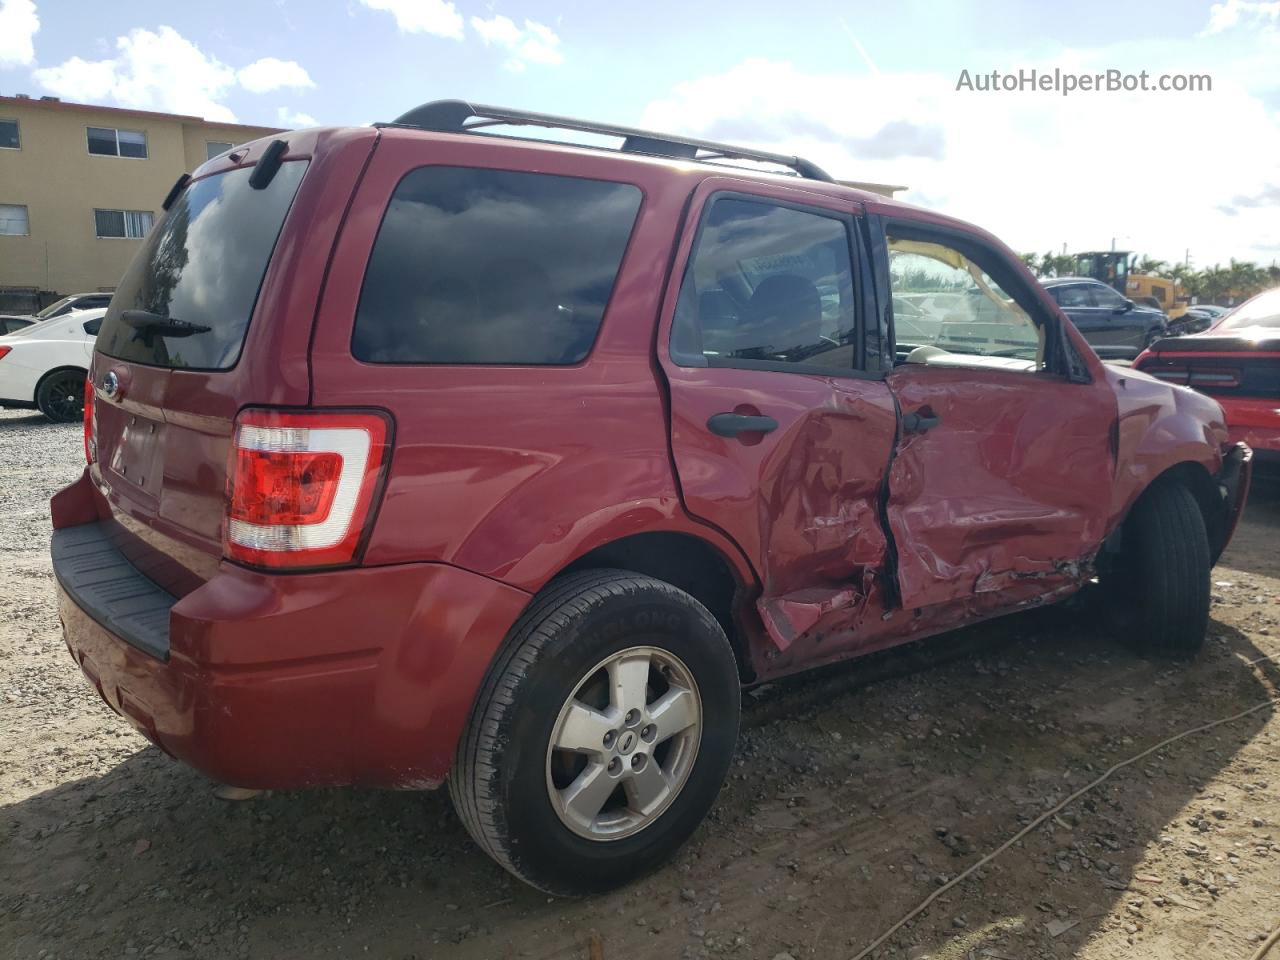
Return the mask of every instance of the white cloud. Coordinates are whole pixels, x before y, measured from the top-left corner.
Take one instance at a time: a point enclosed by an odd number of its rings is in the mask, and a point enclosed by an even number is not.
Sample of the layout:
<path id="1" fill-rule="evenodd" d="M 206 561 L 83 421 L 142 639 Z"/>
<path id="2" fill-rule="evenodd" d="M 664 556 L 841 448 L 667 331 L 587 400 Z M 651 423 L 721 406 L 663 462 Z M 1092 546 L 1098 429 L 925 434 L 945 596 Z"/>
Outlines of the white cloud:
<path id="1" fill-rule="evenodd" d="M 522 35 L 520 28 L 508 17 L 501 15 L 496 15 L 488 21 L 475 15 L 471 19 L 471 25 L 481 37 L 486 45 L 493 44 L 511 48 L 518 44 Z"/>
<path id="2" fill-rule="evenodd" d="M 58 65 L 34 70 L 31 77 L 43 88 L 69 100 L 85 102 L 111 102 L 128 107 L 193 115 L 216 121 L 235 122 L 237 117 L 223 101 L 233 90 L 242 89 L 255 94 L 283 88 L 303 89 L 315 86 L 306 70 L 296 62 L 265 57 L 237 70 L 206 53 L 171 27 L 161 26 L 156 30 L 136 29 L 116 40 L 116 57 L 91 61 L 75 56 Z M 290 125 L 314 125 L 314 120 L 303 114 L 291 115 Z"/>
<path id="3" fill-rule="evenodd" d="M 400 31 L 406 33 L 426 33 L 454 39 L 463 39 L 464 22 L 454 3 L 443 0 L 360 0 L 361 4 L 372 9 L 391 13 Z"/>
<path id="4" fill-rule="evenodd" d="M 480 36 L 486 46 L 495 46 L 510 52 L 510 57 L 504 64 L 505 68 L 513 72 L 523 72 L 529 63 L 553 66 L 563 63 L 564 57 L 560 50 L 561 39 L 552 29 L 543 24 L 526 19 L 522 28 L 509 18 L 499 13 L 487 20 L 474 15 L 470 20 L 471 26 Z"/>
<path id="5" fill-rule="evenodd" d="M 88 62 L 77 56 L 71 58 L 59 66 L 35 70 L 32 75 L 39 84 L 61 96 L 78 101 L 95 101 L 111 97 L 116 81 L 117 62 L 113 60 Z"/>
<path id="6" fill-rule="evenodd" d="M 1212 35 L 1232 28 L 1244 21 L 1252 25 L 1265 24 L 1275 25 L 1280 19 L 1280 0 L 1225 0 L 1211 6 L 1209 20 L 1201 35 Z"/>
<path id="7" fill-rule="evenodd" d="M 295 112 L 284 106 L 277 108 L 277 119 L 281 126 L 291 128 L 313 127 L 318 125 L 318 121 L 310 115 L 303 112 Z"/>
<path id="8" fill-rule="evenodd" d="M 32 0 L 0 0 L 0 67 L 29 65 L 34 61 L 33 38 L 40 25 L 35 4 Z"/>
<path id="9" fill-rule="evenodd" d="M 272 57 L 260 59 L 238 71 L 238 79 L 241 86 L 252 93 L 262 93 L 284 88 L 301 89 L 315 87 L 314 83 L 305 69 L 295 61 L 285 61 Z"/>
<path id="10" fill-rule="evenodd" d="M 1280 247 L 1280 206 L 1269 188 L 1280 182 L 1274 158 L 1280 155 L 1280 118 L 1248 86 L 1258 65 L 1241 56 L 1239 64 L 1214 64 L 1213 93 L 981 93 L 956 91 L 957 75 L 937 73 L 814 72 L 788 61 L 748 60 L 726 71 L 678 83 L 668 96 L 648 104 L 641 125 L 805 156 L 839 178 L 910 185 L 904 198 L 983 225 L 1020 251 L 1106 249 L 1114 235 L 1118 245 L 1168 260 L 1180 260 L 1188 247 L 1199 267 L 1232 257 L 1270 261 Z M 1001 69 L 1025 67 L 1087 71 L 1140 64 L 1154 72 L 1185 71 L 1195 64 L 1194 40 L 1138 49 L 1116 44 L 1102 49 L 1066 51 L 1049 63 L 1010 56 Z M 1232 130 L 1232 145 L 1228 150 L 1179 149 L 1178 135 L 1199 129 Z M 1153 141 L 1149 130 L 1172 133 Z"/>
<path id="11" fill-rule="evenodd" d="M 212 120 L 235 122 L 234 113 L 220 101 L 236 84 L 236 71 L 202 50 L 168 26 L 160 26 L 156 32 L 137 28 L 116 41 L 117 57 L 89 62 L 75 56 L 58 66 L 36 69 L 32 74 L 37 83 L 56 94 L 73 100 L 92 101 L 110 99 L 126 106 L 196 115 Z"/>

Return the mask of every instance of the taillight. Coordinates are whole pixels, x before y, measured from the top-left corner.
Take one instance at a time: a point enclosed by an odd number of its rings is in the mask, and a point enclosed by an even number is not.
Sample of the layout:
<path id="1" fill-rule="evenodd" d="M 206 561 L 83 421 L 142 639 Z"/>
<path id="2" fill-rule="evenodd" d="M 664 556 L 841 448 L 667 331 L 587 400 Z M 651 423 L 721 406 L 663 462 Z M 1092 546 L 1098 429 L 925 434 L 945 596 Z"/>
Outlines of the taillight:
<path id="1" fill-rule="evenodd" d="M 11 352 L 12 348 L 11 346 L 0 346 L 0 358 L 4 357 Z"/>
<path id="2" fill-rule="evenodd" d="M 1205 388 L 1234 388 L 1240 386 L 1241 376 L 1241 370 L 1229 368 L 1213 368 L 1209 369 L 1192 366 L 1190 370 L 1190 385 Z"/>
<path id="3" fill-rule="evenodd" d="M 1158 379 L 1163 380 L 1167 383 L 1181 384 L 1184 388 L 1189 382 L 1190 374 L 1185 366 L 1148 366 L 1144 371 Z"/>
<path id="4" fill-rule="evenodd" d="M 86 378 L 84 393 L 83 416 L 83 441 L 86 464 L 91 464 L 97 460 L 96 421 L 94 402 L 94 391 L 91 378 Z"/>
<path id="5" fill-rule="evenodd" d="M 1134 363 L 1145 372 L 1167 382 L 1209 390 L 1218 389 L 1233 389 L 1241 385 L 1242 371 L 1234 367 L 1211 367 L 1202 365 L 1194 360 L 1184 361 L 1159 361 L 1151 359 L 1144 362 L 1140 359 Z"/>
<path id="6" fill-rule="evenodd" d="M 273 568 L 331 566 L 353 562 L 371 520 L 374 503 L 389 454 L 389 420 L 383 415 L 369 412 L 291 411 L 246 410 L 236 419 L 228 475 L 228 502 L 224 536 L 225 554 L 231 559 L 250 565 Z"/>

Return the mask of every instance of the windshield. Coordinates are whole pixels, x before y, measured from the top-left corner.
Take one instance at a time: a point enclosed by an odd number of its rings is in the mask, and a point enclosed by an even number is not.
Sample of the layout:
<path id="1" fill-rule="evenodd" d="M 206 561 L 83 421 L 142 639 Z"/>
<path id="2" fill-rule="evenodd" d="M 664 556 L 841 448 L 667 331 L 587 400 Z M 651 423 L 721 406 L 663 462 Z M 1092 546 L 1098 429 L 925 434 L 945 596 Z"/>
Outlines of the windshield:
<path id="1" fill-rule="evenodd" d="M 36 313 L 35 317 L 42 320 L 53 316 L 59 312 L 62 308 L 71 303 L 74 298 L 71 295 L 58 300 Z"/>
<path id="2" fill-rule="evenodd" d="M 1249 301 L 1233 312 L 1223 321 L 1218 329 L 1223 330 L 1237 330 L 1256 327 L 1272 329 L 1280 329 L 1280 287 L 1262 294 Z"/>
<path id="3" fill-rule="evenodd" d="M 285 162 L 265 189 L 255 189 L 248 184 L 252 168 L 237 169 L 191 182 L 153 230 L 116 290 L 98 337 L 97 349 L 108 356 L 149 365 L 201 369 L 227 369 L 236 363 L 276 240 L 307 165 L 304 161 Z"/>

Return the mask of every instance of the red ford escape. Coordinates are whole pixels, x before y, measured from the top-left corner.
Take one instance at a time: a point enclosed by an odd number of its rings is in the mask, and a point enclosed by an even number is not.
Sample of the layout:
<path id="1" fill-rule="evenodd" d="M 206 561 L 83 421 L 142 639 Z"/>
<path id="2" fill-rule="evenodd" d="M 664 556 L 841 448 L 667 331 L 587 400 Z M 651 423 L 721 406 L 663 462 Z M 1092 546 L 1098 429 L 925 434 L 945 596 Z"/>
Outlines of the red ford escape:
<path id="1" fill-rule="evenodd" d="M 222 783 L 257 789 L 353 784 L 418 790 L 448 783 L 458 812 L 480 847 L 524 881 L 558 894 L 600 891 L 661 864 L 708 813 L 732 760 L 741 686 L 1067 597 L 1091 579 L 1127 598 L 1131 633 L 1156 653 L 1191 655 L 1205 638 L 1210 568 L 1229 540 L 1248 490 L 1250 450 L 1230 443 L 1218 402 L 1190 390 L 1102 364 L 1008 248 L 978 228 L 841 185 L 801 158 L 453 101 L 427 104 L 380 128 L 306 130 L 241 146 L 184 177 L 115 295 L 97 341 L 87 397 L 84 476 L 53 498 L 53 559 L 68 647 L 106 702 L 162 749 Z M 618 150 L 494 135 L 497 124 L 554 127 L 618 138 Z"/>

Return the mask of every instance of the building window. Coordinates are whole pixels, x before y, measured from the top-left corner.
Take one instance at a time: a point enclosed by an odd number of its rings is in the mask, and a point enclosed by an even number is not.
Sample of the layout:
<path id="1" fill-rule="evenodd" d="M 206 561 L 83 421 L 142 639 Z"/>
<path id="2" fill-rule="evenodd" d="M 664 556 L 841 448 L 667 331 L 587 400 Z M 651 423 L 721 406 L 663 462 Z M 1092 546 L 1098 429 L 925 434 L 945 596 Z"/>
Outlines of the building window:
<path id="1" fill-rule="evenodd" d="M 210 160 L 218 156 L 231 150 L 233 146 L 231 142 L 217 141 L 206 141 L 207 151 L 207 155 L 206 159 Z"/>
<path id="2" fill-rule="evenodd" d="M 29 236 L 29 227 L 28 208 L 24 205 L 0 204 L 0 236 Z"/>
<path id="3" fill-rule="evenodd" d="M 111 128 L 87 127 L 88 153 L 95 155 L 143 158 L 148 157 L 146 136 L 145 132 Z"/>
<path id="4" fill-rule="evenodd" d="M 98 209 L 95 213 L 96 233 L 99 238 L 134 238 L 139 239 L 145 237 L 151 228 L 153 221 L 153 213 L 149 211 L 107 210 Z"/>
<path id="5" fill-rule="evenodd" d="M 0 148 L 5 149 L 20 149 L 20 133 L 18 121 L 11 119 L 0 119 Z"/>

